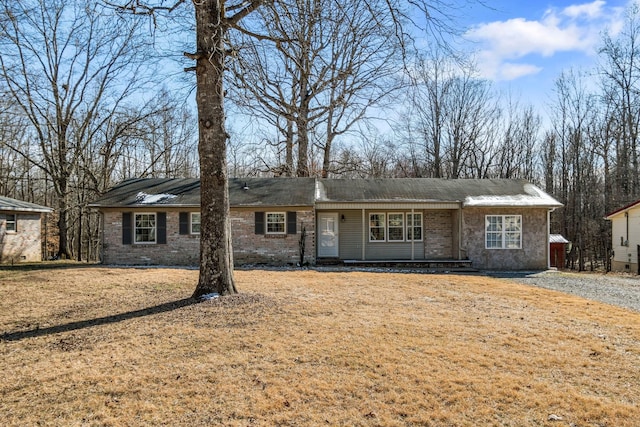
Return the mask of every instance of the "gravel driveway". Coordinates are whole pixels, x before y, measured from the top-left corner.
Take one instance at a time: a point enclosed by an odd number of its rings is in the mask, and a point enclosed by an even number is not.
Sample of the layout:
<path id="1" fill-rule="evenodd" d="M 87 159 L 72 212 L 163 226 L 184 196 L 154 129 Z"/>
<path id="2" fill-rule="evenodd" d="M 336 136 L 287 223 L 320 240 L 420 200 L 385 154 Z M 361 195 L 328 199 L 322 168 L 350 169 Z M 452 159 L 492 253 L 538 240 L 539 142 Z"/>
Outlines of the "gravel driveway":
<path id="1" fill-rule="evenodd" d="M 618 306 L 640 312 L 640 276 L 627 276 L 611 274 L 581 273 L 550 271 L 525 273 L 497 272 L 488 273 L 489 276 L 507 279 L 520 283 L 559 291 Z"/>

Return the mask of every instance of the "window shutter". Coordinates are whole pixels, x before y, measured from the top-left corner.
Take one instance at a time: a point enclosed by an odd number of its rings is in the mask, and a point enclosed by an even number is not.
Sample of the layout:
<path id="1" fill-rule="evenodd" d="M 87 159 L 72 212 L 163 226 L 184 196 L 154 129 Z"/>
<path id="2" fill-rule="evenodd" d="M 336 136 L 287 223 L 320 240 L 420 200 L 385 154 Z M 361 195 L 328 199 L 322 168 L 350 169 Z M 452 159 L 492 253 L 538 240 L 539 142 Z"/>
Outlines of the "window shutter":
<path id="1" fill-rule="evenodd" d="M 132 212 L 122 212 L 122 245 L 128 245 L 132 244 Z"/>
<path id="2" fill-rule="evenodd" d="M 184 235 L 189 234 L 189 212 L 180 212 L 179 215 L 179 234 Z"/>
<path id="3" fill-rule="evenodd" d="M 166 229 L 166 212 L 159 212 L 156 214 L 157 218 L 157 244 L 167 244 Z"/>
<path id="4" fill-rule="evenodd" d="M 255 234 L 264 234 L 265 232 L 265 213 L 263 212 L 255 212 Z"/>
<path id="5" fill-rule="evenodd" d="M 297 227 L 297 212 L 295 211 L 289 211 L 291 212 L 287 212 L 287 234 L 296 234 L 297 232 L 296 225 Z"/>

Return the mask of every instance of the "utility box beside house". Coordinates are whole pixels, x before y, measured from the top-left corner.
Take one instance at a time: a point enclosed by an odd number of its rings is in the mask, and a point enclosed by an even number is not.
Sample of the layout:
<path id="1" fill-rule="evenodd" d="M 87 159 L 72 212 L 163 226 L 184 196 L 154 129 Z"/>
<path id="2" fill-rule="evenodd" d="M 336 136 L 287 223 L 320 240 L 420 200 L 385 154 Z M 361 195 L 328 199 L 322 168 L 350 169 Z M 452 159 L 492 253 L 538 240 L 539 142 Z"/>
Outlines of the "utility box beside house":
<path id="1" fill-rule="evenodd" d="M 549 239 L 550 251 L 550 267 L 559 268 L 564 268 L 566 260 L 566 247 L 570 242 L 561 235 L 559 234 L 551 234 Z"/>
<path id="2" fill-rule="evenodd" d="M 0 197 L 0 263 L 34 262 L 42 260 L 42 214 L 52 212 L 51 208 L 6 197 Z"/>
<path id="3" fill-rule="evenodd" d="M 638 258 L 639 254 L 638 247 L 640 244 L 640 199 L 628 205 L 618 209 L 608 214 L 605 219 L 611 221 L 612 233 L 612 239 L 611 246 L 612 250 L 611 263 L 611 270 L 619 272 L 630 272 L 640 274 Z"/>

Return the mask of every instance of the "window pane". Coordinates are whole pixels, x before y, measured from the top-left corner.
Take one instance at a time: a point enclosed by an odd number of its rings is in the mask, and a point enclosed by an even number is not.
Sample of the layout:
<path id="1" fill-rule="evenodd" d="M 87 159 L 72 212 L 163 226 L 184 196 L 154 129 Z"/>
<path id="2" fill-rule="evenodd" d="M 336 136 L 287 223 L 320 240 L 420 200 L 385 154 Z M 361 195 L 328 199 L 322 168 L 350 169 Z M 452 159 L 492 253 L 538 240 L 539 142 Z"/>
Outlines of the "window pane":
<path id="1" fill-rule="evenodd" d="M 370 214 L 370 226 L 373 227 L 380 227 L 384 226 L 384 214 Z"/>
<path id="2" fill-rule="evenodd" d="M 486 238 L 487 238 L 486 247 L 489 248 L 501 248 L 502 246 L 502 237 L 501 233 L 489 233 L 488 231 Z"/>
<path id="3" fill-rule="evenodd" d="M 500 216 L 487 216 L 486 225 L 486 231 L 488 232 L 497 231 L 501 231 L 502 229 L 502 217 Z"/>
<path id="4" fill-rule="evenodd" d="M 521 241 L 522 237 L 522 217 L 519 215 L 496 215 L 492 216 L 486 216 L 486 248 L 509 249 L 520 249 L 522 245 Z"/>
<path id="5" fill-rule="evenodd" d="M 404 214 L 400 213 L 388 213 L 388 237 L 389 241 L 404 241 Z"/>
<path id="6" fill-rule="evenodd" d="M 422 214 L 407 214 L 407 238 L 410 240 L 422 240 Z"/>
<path id="7" fill-rule="evenodd" d="M 266 220 L 267 218 L 267 233 L 285 233 L 285 213 L 267 213 Z"/>
<path id="8" fill-rule="evenodd" d="M 519 216 L 505 216 L 504 219 L 505 227 L 505 231 L 520 231 L 520 225 L 521 217 Z"/>
<path id="9" fill-rule="evenodd" d="M 194 234 L 198 234 L 200 233 L 201 219 L 201 214 L 199 213 L 192 213 L 191 216 L 191 233 Z"/>
<path id="10" fill-rule="evenodd" d="M 16 215 L 14 214 L 7 214 L 6 217 L 5 225 L 6 231 L 16 232 Z"/>
<path id="11" fill-rule="evenodd" d="M 369 217 L 370 226 L 369 224 L 370 232 L 370 241 L 385 241 L 385 214 L 370 214 Z"/>
<path id="12" fill-rule="evenodd" d="M 154 243 L 156 240 L 156 218 L 155 214 L 135 214 L 135 242 L 140 243 Z"/>
<path id="13" fill-rule="evenodd" d="M 518 232 L 509 232 L 505 234 L 505 247 L 511 249 L 518 249 L 521 247 L 520 238 L 520 233 Z"/>
<path id="14" fill-rule="evenodd" d="M 390 213 L 389 216 L 389 227 L 402 227 L 403 225 L 403 214 Z"/>

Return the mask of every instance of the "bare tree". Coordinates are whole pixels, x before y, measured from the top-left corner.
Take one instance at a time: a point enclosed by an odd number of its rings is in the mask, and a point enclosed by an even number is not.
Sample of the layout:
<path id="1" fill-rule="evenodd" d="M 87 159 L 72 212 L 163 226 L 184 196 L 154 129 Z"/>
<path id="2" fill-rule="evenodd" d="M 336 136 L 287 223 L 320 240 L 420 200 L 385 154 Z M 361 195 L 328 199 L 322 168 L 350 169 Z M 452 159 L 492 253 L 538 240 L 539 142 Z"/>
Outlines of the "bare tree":
<path id="1" fill-rule="evenodd" d="M 615 172 L 614 199 L 619 204 L 628 203 L 640 193 L 640 145 L 640 16 L 640 5 L 632 4 L 627 12 L 627 18 L 623 29 L 615 38 L 608 34 L 604 34 L 602 45 L 599 52 L 602 59 L 602 63 L 599 70 L 601 74 L 604 97 L 606 103 L 615 106 L 615 114 L 611 116 L 616 132 L 615 141 L 616 163 Z"/>
<path id="2" fill-rule="evenodd" d="M 103 123 L 129 101 L 138 88 L 144 83 L 142 67 L 148 65 L 148 47 L 138 35 L 139 27 L 115 16 L 107 16 L 104 9 L 92 2 L 74 1 L 23 0 L 2 2 L 2 13 L 7 18 L 0 20 L 0 75 L 6 86 L 7 94 L 28 122 L 29 138 L 35 142 L 35 148 L 11 147 L 35 166 L 42 169 L 51 179 L 57 200 L 59 239 L 59 256 L 71 257 L 68 232 L 70 208 L 74 202 L 70 196 L 74 173 L 79 170 L 79 163 L 87 148 Z"/>
<path id="3" fill-rule="evenodd" d="M 494 176 L 507 179 L 520 178 L 530 181 L 538 180 L 536 152 L 539 146 L 538 135 L 541 125 L 541 120 L 531 106 L 521 108 L 517 103 L 511 102 L 507 111 L 508 115 L 502 120 L 506 124 L 500 133 L 495 163 L 495 170 Z"/>
<path id="4" fill-rule="evenodd" d="M 232 62 L 236 85 L 240 92 L 233 98 L 281 132 L 286 149 L 286 168 L 289 175 L 293 173 L 294 145 L 297 145 L 296 175 L 309 176 L 309 152 L 313 136 L 317 147 L 322 151 L 322 175 L 326 177 L 330 171 L 332 147 L 335 139 L 349 130 L 357 122 L 365 117 L 368 110 L 389 93 L 397 89 L 397 65 L 400 61 L 401 44 L 393 35 L 393 16 L 386 2 L 378 1 L 333 0 L 327 3 L 316 0 L 298 0 L 287 3 L 273 2 L 260 9 L 259 18 L 253 25 L 264 29 L 273 43 L 258 43 L 247 35 L 233 42 L 239 54 L 238 59 Z"/>
<path id="5" fill-rule="evenodd" d="M 456 65 L 452 59 L 445 57 L 443 52 L 437 48 L 427 52 L 428 56 L 419 60 L 414 73 L 413 82 L 409 89 L 409 109 L 405 115 L 406 137 L 412 146 L 415 141 L 420 141 L 417 145 L 422 148 L 417 150 L 412 148 L 413 168 L 419 169 L 422 162 L 424 172 L 418 172 L 416 176 L 422 176 L 439 178 L 444 176 L 443 163 L 445 141 L 444 124 L 446 114 L 445 107 L 445 101 L 449 96 L 452 80 L 455 73 Z"/>
<path id="6" fill-rule="evenodd" d="M 559 164 L 560 176 L 556 179 L 560 184 L 560 200 L 565 206 L 562 211 L 563 234 L 573 242 L 574 258 L 578 260 L 578 270 L 584 270 L 585 254 L 592 246 L 593 241 L 588 238 L 589 222 L 590 215 L 586 215 L 586 207 L 590 205 L 592 200 L 589 196 L 595 186 L 591 179 L 598 176 L 595 166 L 595 151 L 590 136 L 589 129 L 593 122 L 594 118 L 595 97 L 586 90 L 584 74 L 571 71 L 563 73 L 556 81 L 557 99 L 554 110 L 554 121 L 555 139 L 559 145 L 560 153 Z"/>

